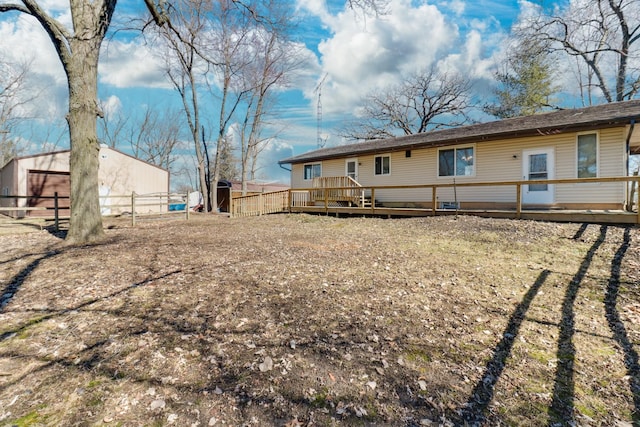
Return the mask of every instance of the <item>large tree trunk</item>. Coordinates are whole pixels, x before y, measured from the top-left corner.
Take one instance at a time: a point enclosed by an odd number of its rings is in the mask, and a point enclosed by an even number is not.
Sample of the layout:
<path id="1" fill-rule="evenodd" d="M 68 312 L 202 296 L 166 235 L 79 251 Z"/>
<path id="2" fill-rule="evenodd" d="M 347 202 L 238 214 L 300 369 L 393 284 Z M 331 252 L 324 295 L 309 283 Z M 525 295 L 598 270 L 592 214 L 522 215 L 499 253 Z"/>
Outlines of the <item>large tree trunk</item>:
<path id="1" fill-rule="evenodd" d="M 96 99 L 97 91 L 97 70 L 100 42 L 94 38 L 86 40 L 82 38 L 75 38 L 71 44 L 72 55 L 66 68 L 69 88 L 69 112 L 67 119 L 69 125 L 71 150 L 70 163 L 71 197 L 71 215 L 67 240 L 73 242 L 86 242 L 100 238 L 104 235 L 99 200 L 99 185 L 98 181 L 99 159 L 99 142 L 97 137 L 96 118 L 99 112 Z"/>

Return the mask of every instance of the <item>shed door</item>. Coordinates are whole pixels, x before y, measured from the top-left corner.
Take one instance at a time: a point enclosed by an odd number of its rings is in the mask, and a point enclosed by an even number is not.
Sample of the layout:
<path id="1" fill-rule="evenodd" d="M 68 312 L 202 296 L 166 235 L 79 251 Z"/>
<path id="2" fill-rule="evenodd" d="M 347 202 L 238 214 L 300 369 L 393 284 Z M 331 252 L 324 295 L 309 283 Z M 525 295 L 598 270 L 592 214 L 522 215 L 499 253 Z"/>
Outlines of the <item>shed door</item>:
<path id="1" fill-rule="evenodd" d="M 346 162 L 346 176 L 350 177 L 356 181 L 357 181 L 358 177 L 358 160 L 356 159 L 347 159 Z"/>
<path id="2" fill-rule="evenodd" d="M 523 152 L 523 168 L 524 174 L 523 179 L 528 180 L 546 180 L 554 178 L 554 152 L 551 148 L 547 149 L 528 150 Z M 523 204 L 552 204 L 554 200 L 554 186 L 549 184 L 533 184 L 523 186 L 522 199 Z"/>
<path id="3" fill-rule="evenodd" d="M 53 198 L 56 192 L 60 198 L 58 202 L 60 216 L 69 216 L 70 177 L 68 172 L 37 171 L 29 170 L 27 176 L 27 194 L 28 198 L 27 203 L 27 207 L 39 207 L 46 208 L 46 210 L 37 210 L 29 211 L 28 216 L 54 217 L 54 208 L 55 202 Z"/>

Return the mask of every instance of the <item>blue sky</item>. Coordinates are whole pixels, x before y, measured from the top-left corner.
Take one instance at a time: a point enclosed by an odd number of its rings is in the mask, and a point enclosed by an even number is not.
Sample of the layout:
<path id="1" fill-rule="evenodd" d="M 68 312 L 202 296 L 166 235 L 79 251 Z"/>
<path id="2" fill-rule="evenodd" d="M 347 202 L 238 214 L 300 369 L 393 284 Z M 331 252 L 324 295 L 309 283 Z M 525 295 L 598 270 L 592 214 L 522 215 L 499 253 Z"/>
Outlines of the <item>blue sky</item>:
<path id="1" fill-rule="evenodd" d="M 423 1 L 389 0 L 387 13 L 378 17 L 368 16 L 344 9 L 344 0 L 295 0 L 296 15 L 301 21 L 295 38 L 304 43 L 307 59 L 291 87 L 279 97 L 278 111 L 282 114 L 275 126 L 282 130 L 263 154 L 261 178 L 268 181 L 288 181 L 288 173 L 277 166 L 277 160 L 316 148 L 316 118 L 317 96 L 314 90 L 323 75 L 327 76 L 322 88 L 322 130 L 327 146 L 344 143 L 337 134 L 337 129 L 353 115 L 362 96 L 374 89 L 398 80 L 402 74 L 423 69 L 434 64 L 461 72 L 473 79 L 477 92 L 489 94 L 495 65 L 503 53 L 502 48 L 510 27 L 530 4 L 522 0 L 427 0 Z M 32 119 L 22 125 L 25 149 L 32 153 L 50 148 L 42 141 L 54 139 L 63 125 L 66 108 L 66 86 L 64 74 L 49 40 L 33 19 L 15 14 L 0 16 L 0 58 L 16 62 L 29 62 L 33 90 L 38 90 L 36 102 L 24 107 L 22 113 Z M 160 59 L 142 41 L 122 32 L 104 44 L 100 68 L 100 98 L 109 113 L 135 117 L 146 105 L 179 106 L 179 99 L 164 76 Z M 47 0 L 40 3 L 65 24 L 69 25 L 68 0 Z M 144 10 L 142 0 L 121 0 L 116 8 L 115 20 L 119 21 L 138 10 Z M 182 152 L 183 163 L 193 162 L 188 152 Z M 64 148 L 68 143 L 63 137 L 56 145 Z M 117 147 L 126 152 L 128 147 Z"/>

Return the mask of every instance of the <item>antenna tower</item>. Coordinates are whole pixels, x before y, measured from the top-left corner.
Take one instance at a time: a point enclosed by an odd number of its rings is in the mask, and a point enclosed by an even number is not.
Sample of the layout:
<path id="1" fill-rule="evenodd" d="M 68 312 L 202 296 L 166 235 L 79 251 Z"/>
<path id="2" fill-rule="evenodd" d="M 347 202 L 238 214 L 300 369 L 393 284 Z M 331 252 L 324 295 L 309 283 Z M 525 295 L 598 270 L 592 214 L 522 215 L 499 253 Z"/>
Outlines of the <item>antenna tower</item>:
<path id="1" fill-rule="evenodd" d="M 322 111 L 321 94 L 322 86 L 325 81 L 327 77 L 328 73 L 325 74 L 321 80 L 314 90 L 314 93 L 318 93 L 317 110 L 317 148 L 323 148 L 326 141 L 323 140 L 322 135 Z"/>

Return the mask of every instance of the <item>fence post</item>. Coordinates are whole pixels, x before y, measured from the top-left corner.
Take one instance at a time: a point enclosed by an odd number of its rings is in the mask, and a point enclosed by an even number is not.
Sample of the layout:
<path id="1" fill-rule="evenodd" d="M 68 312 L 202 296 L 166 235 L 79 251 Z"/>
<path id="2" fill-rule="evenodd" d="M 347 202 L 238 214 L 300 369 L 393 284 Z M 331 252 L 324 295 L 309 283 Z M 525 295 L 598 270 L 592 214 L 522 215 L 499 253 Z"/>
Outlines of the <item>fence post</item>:
<path id="1" fill-rule="evenodd" d="M 186 197 L 185 210 L 186 219 L 187 221 L 190 219 L 189 204 L 189 195 L 190 191 L 187 191 Z"/>
<path id="2" fill-rule="evenodd" d="M 516 184 L 516 199 L 517 197 L 516 204 L 516 219 L 521 219 L 521 210 L 522 206 L 521 202 L 522 196 L 521 198 L 522 187 L 520 183 Z"/>
<path id="3" fill-rule="evenodd" d="M 136 220 L 135 216 L 136 212 L 135 207 L 135 192 L 132 192 L 131 199 L 131 208 L 132 222 L 132 226 L 135 226 L 136 224 Z"/>
<path id="4" fill-rule="evenodd" d="M 436 215 L 437 201 L 437 187 L 434 185 L 432 188 L 432 215 L 434 216 Z"/>
<path id="5" fill-rule="evenodd" d="M 58 192 L 54 192 L 54 229 L 57 233 L 59 230 L 59 209 L 58 196 Z"/>
<path id="6" fill-rule="evenodd" d="M 258 216 L 262 216 L 264 210 L 264 206 L 263 205 L 264 201 L 263 194 L 261 193 L 259 193 L 258 198 Z"/>

